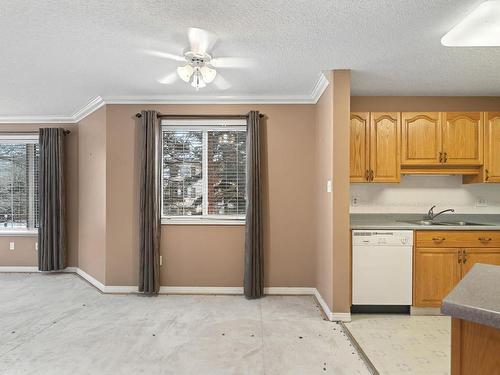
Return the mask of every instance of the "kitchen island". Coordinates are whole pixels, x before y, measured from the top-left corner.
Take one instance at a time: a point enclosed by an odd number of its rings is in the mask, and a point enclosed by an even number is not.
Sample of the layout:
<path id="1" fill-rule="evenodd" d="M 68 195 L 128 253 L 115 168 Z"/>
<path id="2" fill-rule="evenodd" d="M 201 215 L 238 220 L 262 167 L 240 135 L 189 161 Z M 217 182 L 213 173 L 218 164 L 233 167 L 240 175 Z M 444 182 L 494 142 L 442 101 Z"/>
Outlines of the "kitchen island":
<path id="1" fill-rule="evenodd" d="M 452 317 L 451 348 L 451 375 L 500 375 L 500 266 L 481 264 L 476 264 L 445 298 L 442 303 L 441 312 Z"/>

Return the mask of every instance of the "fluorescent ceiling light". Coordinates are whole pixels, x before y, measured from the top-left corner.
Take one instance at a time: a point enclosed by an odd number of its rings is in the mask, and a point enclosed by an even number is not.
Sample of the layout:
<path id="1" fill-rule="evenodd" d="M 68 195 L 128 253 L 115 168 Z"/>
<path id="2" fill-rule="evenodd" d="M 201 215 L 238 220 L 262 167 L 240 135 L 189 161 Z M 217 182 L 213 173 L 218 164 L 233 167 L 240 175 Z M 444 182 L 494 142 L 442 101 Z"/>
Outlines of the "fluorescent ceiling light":
<path id="1" fill-rule="evenodd" d="M 483 2 L 473 12 L 468 15 L 457 25 L 444 36 L 442 37 L 441 42 L 444 46 L 469 47 L 483 47 L 500 46 L 500 0 L 492 0 Z"/>

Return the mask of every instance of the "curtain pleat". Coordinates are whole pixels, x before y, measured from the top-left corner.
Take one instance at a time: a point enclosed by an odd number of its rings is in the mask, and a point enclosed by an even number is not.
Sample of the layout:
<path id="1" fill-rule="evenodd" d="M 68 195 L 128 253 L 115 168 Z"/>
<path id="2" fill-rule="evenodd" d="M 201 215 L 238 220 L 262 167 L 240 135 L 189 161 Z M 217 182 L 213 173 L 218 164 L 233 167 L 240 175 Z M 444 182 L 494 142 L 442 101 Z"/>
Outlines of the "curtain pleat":
<path id="1" fill-rule="evenodd" d="M 156 111 L 142 111 L 140 121 L 141 131 L 141 164 L 140 187 L 140 227 L 139 250 L 140 258 L 139 281 L 139 291 L 148 294 L 158 294 L 160 286 L 159 274 L 160 264 L 159 260 L 160 252 L 160 225 L 161 216 L 160 212 L 161 192 L 161 131 L 159 122 Z"/>
<path id="2" fill-rule="evenodd" d="M 66 266 L 66 221 L 65 198 L 64 153 L 64 129 L 60 128 L 40 128 L 39 133 L 39 200 L 38 257 L 38 267 L 40 271 L 52 271 L 63 270 Z"/>
<path id="3" fill-rule="evenodd" d="M 252 111 L 248 114 L 247 133 L 247 179 L 246 183 L 247 189 L 246 214 L 245 251 L 244 278 L 244 293 L 246 298 L 251 299 L 259 298 L 263 296 L 264 288 L 264 279 L 262 217 L 261 174 L 261 156 L 260 133 L 260 115 L 258 111 Z"/>

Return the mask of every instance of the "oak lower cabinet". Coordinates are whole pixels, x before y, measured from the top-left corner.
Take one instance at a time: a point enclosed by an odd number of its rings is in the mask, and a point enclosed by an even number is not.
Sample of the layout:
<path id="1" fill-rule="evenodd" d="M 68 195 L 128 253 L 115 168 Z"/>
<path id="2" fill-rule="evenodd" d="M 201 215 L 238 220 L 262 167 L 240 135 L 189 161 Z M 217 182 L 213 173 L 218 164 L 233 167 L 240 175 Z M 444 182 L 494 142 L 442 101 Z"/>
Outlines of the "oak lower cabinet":
<path id="1" fill-rule="evenodd" d="M 359 112 L 355 113 L 351 113 L 350 134 L 350 182 L 373 182 L 396 183 L 400 181 L 400 114 L 396 112 Z"/>
<path id="2" fill-rule="evenodd" d="M 439 307 L 443 298 L 449 293 L 460 280 L 472 267 L 476 263 L 482 263 L 500 265 L 500 231 L 415 231 L 414 269 L 414 294 L 413 305 L 419 307 Z"/>
<path id="3" fill-rule="evenodd" d="M 459 261 L 461 250 L 453 248 L 417 248 L 415 252 L 414 295 L 414 305 L 420 307 L 435 307 L 440 306 L 441 300 L 451 291 L 461 278 L 462 270 Z"/>

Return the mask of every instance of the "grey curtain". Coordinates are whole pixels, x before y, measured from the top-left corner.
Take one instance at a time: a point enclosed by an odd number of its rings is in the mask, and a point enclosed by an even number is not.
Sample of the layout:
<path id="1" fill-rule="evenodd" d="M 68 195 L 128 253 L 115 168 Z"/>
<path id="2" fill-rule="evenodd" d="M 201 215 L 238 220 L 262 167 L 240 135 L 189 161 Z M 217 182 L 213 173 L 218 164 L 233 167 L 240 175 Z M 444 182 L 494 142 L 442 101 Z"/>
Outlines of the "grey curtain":
<path id="1" fill-rule="evenodd" d="M 161 174 L 161 134 L 160 123 L 157 117 L 157 111 L 142 111 L 140 119 L 141 147 L 141 155 L 140 196 L 140 239 L 139 248 L 140 258 L 139 281 L 139 291 L 148 294 L 157 294 L 160 287 L 159 272 L 160 264 L 159 260 L 160 252 L 160 218 L 161 186 L 160 182 Z"/>
<path id="2" fill-rule="evenodd" d="M 66 266 L 66 230 L 65 193 L 64 154 L 64 129 L 60 128 L 40 128 L 39 133 L 39 185 L 38 189 L 39 217 L 38 240 L 39 247 L 38 254 L 38 267 L 40 271 L 55 271 L 64 269 Z"/>
<path id="3" fill-rule="evenodd" d="M 246 185 L 247 191 L 246 214 L 245 253 L 244 276 L 244 293 L 246 298 L 251 299 L 263 297 L 264 288 L 263 251 L 262 216 L 261 177 L 261 156 L 260 133 L 260 115 L 258 111 L 252 111 L 248 114 L 247 127 L 247 172 Z"/>

